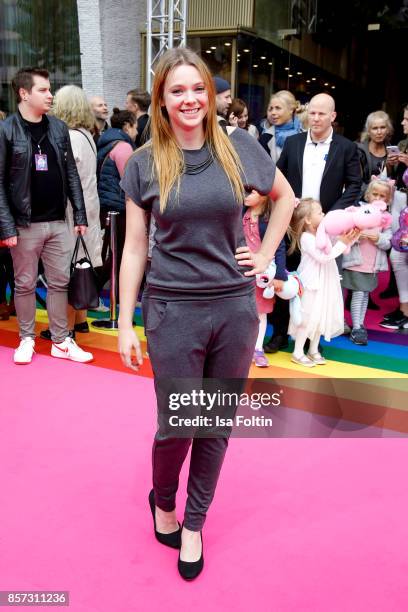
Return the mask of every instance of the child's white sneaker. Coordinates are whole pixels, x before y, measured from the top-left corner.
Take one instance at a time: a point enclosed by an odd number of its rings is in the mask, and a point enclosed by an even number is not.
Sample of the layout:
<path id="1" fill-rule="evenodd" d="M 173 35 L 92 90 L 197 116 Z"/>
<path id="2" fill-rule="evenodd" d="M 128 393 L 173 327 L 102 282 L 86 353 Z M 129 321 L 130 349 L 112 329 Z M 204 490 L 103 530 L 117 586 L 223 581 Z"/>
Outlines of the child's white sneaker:
<path id="1" fill-rule="evenodd" d="M 25 365 L 31 363 L 34 352 L 35 353 L 34 349 L 35 345 L 34 338 L 29 337 L 22 338 L 18 347 L 14 352 L 14 363 L 18 365 Z"/>
<path id="2" fill-rule="evenodd" d="M 87 363 L 93 360 L 93 354 L 85 351 L 79 347 L 73 339 L 69 336 L 61 343 L 53 343 L 51 350 L 51 356 L 63 359 L 68 359 L 76 362 L 83 363 Z"/>

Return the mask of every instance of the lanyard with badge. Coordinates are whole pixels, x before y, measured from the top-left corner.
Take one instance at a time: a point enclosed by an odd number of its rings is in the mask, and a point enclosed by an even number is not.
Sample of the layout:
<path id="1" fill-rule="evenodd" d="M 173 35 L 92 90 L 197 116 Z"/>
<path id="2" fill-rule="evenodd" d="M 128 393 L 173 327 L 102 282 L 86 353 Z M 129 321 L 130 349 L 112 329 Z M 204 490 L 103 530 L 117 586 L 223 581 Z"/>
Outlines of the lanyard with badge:
<path id="1" fill-rule="evenodd" d="M 48 164 L 47 155 L 42 153 L 41 148 L 41 144 L 46 137 L 46 133 L 45 132 L 37 142 L 32 136 L 32 139 L 36 145 L 38 149 L 38 153 L 34 154 L 35 161 L 35 165 L 36 171 L 48 171 Z"/>

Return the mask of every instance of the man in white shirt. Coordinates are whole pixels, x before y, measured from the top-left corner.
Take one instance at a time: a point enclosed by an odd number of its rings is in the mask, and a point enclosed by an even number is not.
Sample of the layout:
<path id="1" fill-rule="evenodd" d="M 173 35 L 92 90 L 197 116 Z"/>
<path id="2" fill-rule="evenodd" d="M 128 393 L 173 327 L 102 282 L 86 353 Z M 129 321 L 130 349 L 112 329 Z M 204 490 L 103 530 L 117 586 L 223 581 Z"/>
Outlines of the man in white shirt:
<path id="1" fill-rule="evenodd" d="M 302 190 L 302 197 L 311 197 L 316 200 L 320 201 L 320 187 L 333 136 L 332 122 L 334 121 L 336 114 L 330 97 L 323 95 L 314 97 L 311 103 L 312 108 L 308 113 L 310 122 L 310 129 L 308 132 L 303 157 Z M 329 100 L 325 100 L 326 96 Z"/>
<path id="2" fill-rule="evenodd" d="M 277 166 L 284 174 L 298 198 L 310 197 L 320 202 L 324 213 L 356 204 L 359 199 L 362 180 L 357 145 L 346 138 L 334 132 L 332 126 L 336 116 L 334 99 L 329 94 L 322 93 L 312 97 L 308 107 L 308 117 L 309 131 L 287 137 Z M 264 347 L 266 352 L 274 352 L 289 345 L 287 332 L 289 317 L 287 302 L 277 299 L 273 313 L 267 320 L 274 326 L 274 335 Z M 295 270 L 299 263 L 299 256 L 294 254 L 287 259 L 287 270 Z"/>
<path id="3" fill-rule="evenodd" d="M 361 173 L 357 148 L 356 144 L 340 135 L 333 132 L 332 124 L 336 116 L 334 99 L 327 94 L 322 93 L 312 97 L 308 107 L 308 115 L 309 129 L 307 133 L 302 133 L 289 137 L 286 141 L 277 165 L 287 178 L 297 197 L 312 197 L 321 202 L 324 213 L 334 209 L 345 208 L 358 202 L 361 186 Z"/>

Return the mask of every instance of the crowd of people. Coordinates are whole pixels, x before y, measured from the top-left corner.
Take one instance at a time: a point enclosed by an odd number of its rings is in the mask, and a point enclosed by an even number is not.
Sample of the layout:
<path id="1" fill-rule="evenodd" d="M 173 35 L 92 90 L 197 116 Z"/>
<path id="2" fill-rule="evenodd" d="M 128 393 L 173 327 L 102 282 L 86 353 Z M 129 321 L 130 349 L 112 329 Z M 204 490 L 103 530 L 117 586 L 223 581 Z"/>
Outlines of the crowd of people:
<path id="1" fill-rule="evenodd" d="M 337 290 L 327 298 L 324 286 L 321 294 L 316 293 L 312 312 L 322 314 L 322 310 L 342 312 L 342 324 L 328 331 L 324 323 L 325 317 L 320 316 L 321 326 L 315 333 L 312 349 L 305 355 L 296 341 L 292 361 L 307 367 L 325 363 L 325 359 L 317 349 L 321 335 L 328 339 L 340 334 L 348 334 L 352 343 L 365 346 L 368 340 L 365 319 L 367 307 L 379 310 L 379 306 L 371 300 L 370 294 L 378 285 L 378 272 L 390 270 L 389 287 L 380 295 L 384 298 L 395 296 L 399 298 L 399 307 L 380 318 L 378 323 L 383 327 L 396 330 L 408 328 L 408 257 L 406 249 L 399 251 L 391 245 L 391 237 L 399 228 L 400 213 L 407 205 L 408 163 L 408 138 L 392 146 L 393 127 L 390 117 L 383 110 L 371 112 L 368 116 L 359 142 L 355 143 L 335 132 L 333 128 L 336 119 L 335 100 L 325 93 L 314 96 L 307 105 L 300 105 L 291 92 L 284 90 L 273 93 L 268 104 L 265 118 L 254 124 L 250 124 L 247 104 L 239 98 L 230 100 L 229 84 L 225 80 L 216 77 L 217 103 L 220 124 L 226 129 L 230 126 L 246 129 L 264 148 L 284 174 L 301 203 L 299 210 L 313 215 L 313 209 L 320 204 L 322 213 L 376 201 L 383 201 L 392 215 L 391 228 L 362 232 L 352 238 L 350 254 L 342 255 L 350 240 L 346 236 L 332 249 L 337 266 L 330 266 L 332 276 L 337 278 Z M 255 364 L 265 368 L 269 364 L 264 352 L 273 353 L 288 346 L 290 335 L 294 340 L 300 336 L 296 325 L 290 325 L 289 302 L 276 295 L 274 303 L 265 300 L 261 289 L 257 288 L 260 329 L 254 357 Z M 286 240 L 277 253 L 279 262 L 273 283 L 277 295 L 289 272 L 300 271 L 306 290 L 302 299 L 306 334 L 305 341 L 311 340 L 312 332 L 307 330 L 309 324 L 307 283 L 311 272 L 324 283 L 323 262 L 319 250 L 306 254 L 301 244 L 310 245 L 310 236 L 298 241 L 296 248 L 290 246 L 290 236 L 300 211 L 296 210 Z M 248 245 L 255 249 L 262 238 L 262 224 L 267 221 L 270 208 L 259 194 L 253 194 L 245 199 L 244 227 Z M 403 110 L 402 124 L 404 135 L 408 135 L 408 105 Z M 347 308 L 350 309 L 352 328 L 348 325 L 344 317 L 343 294 Z M 267 319 L 272 326 L 272 338 L 263 343 L 267 327 Z M 307 233 L 313 233 L 313 223 L 307 219 Z M 338 296 L 336 305 L 331 304 L 333 295 Z M 315 278 L 312 283 L 317 291 Z"/>
<path id="2" fill-rule="evenodd" d="M 138 142 L 139 146 L 149 137 L 146 112 L 150 104 L 150 94 L 141 90 L 128 91 L 125 106 L 133 110 L 115 108 L 108 123 L 108 109 L 103 97 L 94 96 L 89 101 L 83 89 L 70 84 L 51 94 L 48 71 L 29 67 L 18 71 L 12 83 L 19 110 L 7 118 L 3 115 L 0 127 L 0 162 L 2 170 L 0 192 L 0 320 L 7 320 L 10 316 L 17 315 L 21 341 L 14 354 L 14 362 L 19 365 L 30 363 L 35 351 L 35 318 L 37 281 L 40 271 L 46 279 L 49 328 L 41 332 L 41 337 L 52 341 L 51 354 L 56 357 L 87 363 L 93 359 L 93 355 L 76 344 L 76 334 L 89 332 L 86 310 L 75 310 L 66 302 L 71 260 L 75 245 L 75 234 L 84 235 L 87 249 L 97 276 L 99 293 L 110 279 L 110 229 L 106 224 L 109 210 L 118 212 L 117 233 L 119 264 L 125 238 L 125 196 L 119 184 L 126 165 Z M 101 297 L 98 309 L 108 311 Z"/>
<path id="3" fill-rule="evenodd" d="M 119 306 L 119 351 L 124 364 L 137 371 L 143 361 L 141 346 L 133 327 L 134 309 L 144 282 L 142 309 L 160 416 L 168 409 L 168 397 L 160 385 L 162 379 L 194 378 L 212 380 L 246 379 L 250 365 L 268 367 L 266 354 L 288 346 L 289 336 L 295 340 L 291 361 L 304 368 L 326 364 L 320 345 L 322 335 L 327 341 L 346 331 L 343 290 L 350 291 L 352 326 L 349 340 L 360 345 L 368 344 L 365 319 L 370 293 L 377 285 L 379 271 L 387 269 L 389 252 L 400 304 L 398 309 L 386 315 L 380 324 L 395 330 L 408 328 L 408 253 L 391 246 L 391 237 L 398 228 L 400 212 L 407 206 L 408 160 L 408 107 L 404 107 L 402 124 L 406 139 L 392 146 L 392 124 L 387 114 L 380 110 L 369 114 L 360 144 L 354 143 L 334 131 L 336 101 L 326 93 L 315 95 L 304 109 L 289 91 L 273 92 L 264 118 L 251 124 L 246 101 L 231 98 L 231 85 L 223 78 L 211 75 L 204 61 L 190 49 L 171 49 L 164 54 L 157 65 L 152 94 L 134 89 L 128 92 L 123 109 L 114 108 L 111 117 L 101 95 L 88 100 L 83 90 L 69 84 L 52 95 L 48 71 L 37 68 L 21 69 L 12 80 L 18 111 L 0 122 L 0 319 L 17 316 L 21 341 L 14 353 L 15 364 L 30 364 L 35 350 L 36 285 L 40 271 L 46 277 L 49 326 L 41 335 L 51 341 L 51 356 L 87 364 L 94 356 L 76 344 L 76 334 L 89 332 L 85 310 L 75 311 L 68 305 L 67 292 L 76 234 L 83 236 L 102 291 L 109 279 L 109 228 L 105 224 L 109 211 L 118 212 Z M 169 437 L 158 427 L 153 446 L 153 488 L 148 497 L 157 541 L 179 550 L 178 569 L 182 577 L 191 581 L 204 569 L 202 530 L 228 446 L 228 434 L 205 437 Z M 383 212 L 389 208 L 393 223 L 361 230 L 354 226 L 338 233 L 323 251 L 318 244 L 318 231 L 327 213 L 366 205 Z M 187 497 L 183 526 L 177 522 L 176 501 L 180 470 L 192 444 Z M 298 310 L 284 297 L 289 282 L 295 283 Z M 266 341 L 267 320 L 274 331 Z M 255 284 L 266 276 L 266 287 Z"/>
<path id="4" fill-rule="evenodd" d="M 35 292 L 38 273 L 42 271 L 46 278 L 49 328 L 41 332 L 41 337 L 52 341 L 52 355 L 87 362 L 93 356 L 76 345 L 76 334 L 89 332 L 86 310 L 75 311 L 66 302 L 70 255 L 75 246 L 75 233 L 83 234 L 97 276 L 100 295 L 99 310 L 108 311 L 101 294 L 110 279 L 111 266 L 109 212 L 116 211 L 117 250 L 119 269 L 125 242 L 126 216 L 125 192 L 121 183 L 128 161 L 150 138 L 150 93 L 135 88 L 128 92 L 122 109 L 114 108 L 111 116 L 103 96 L 88 97 L 81 88 L 71 85 L 64 86 L 52 96 L 47 71 L 40 69 L 22 69 L 12 82 L 19 110 L 6 119 L 4 112 L 0 116 L 0 159 L 2 166 L 0 199 L 0 321 L 17 314 L 21 340 L 13 358 L 16 364 L 30 363 L 35 349 Z M 321 333 L 326 339 L 348 332 L 351 342 L 366 346 L 368 338 L 364 320 L 367 308 L 380 309 L 369 294 L 377 287 L 379 271 L 390 269 L 390 283 L 383 296 L 399 296 L 399 307 L 379 320 L 380 325 L 395 330 L 408 328 L 408 255 L 391 247 L 391 236 L 398 230 L 400 212 L 407 206 L 408 137 L 392 146 L 393 124 L 387 113 L 380 109 L 368 115 L 359 142 L 354 143 L 334 131 L 335 101 L 327 94 L 316 95 L 305 105 L 300 105 L 291 91 L 281 90 L 271 94 L 264 119 L 250 123 L 247 103 L 239 98 L 232 99 L 230 83 L 217 75 L 212 80 L 216 92 L 217 123 L 228 136 L 235 129 L 244 130 L 261 146 L 287 179 L 297 198 L 303 201 L 299 209 L 310 213 L 319 203 L 323 214 L 365 202 L 384 201 L 393 218 L 392 228 L 360 234 L 354 239 L 350 253 L 343 256 L 334 248 L 336 267 L 330 266 L 332 276 L 337 274 L 345 303 L 351 314 L 351 329 L 343 316 L 343 325 L 329 332 L 322 324 Z M 277 296 L 265 300 L 261 288 L 256 288 L 259 323 L 259 332 L 253 359 L 256 366 L 267 367 L 266 355 L 288 347 L 291 336 L 295 341 L 299 333 L 290 322 L 289 301 L 278 297 L 289 275 L 300 270 L 318 265 L 322 277 L 321 262 L 305 254 L 301 244 L 309 242 L 306 237 L 291 248 L 291 234 L 299 211 L 295 212 L 291 227 L 276 252 L 277 271 L 271 284 Z M 260 247 L 273 204 L 266 196 L 252 190 L 245 195 L 242 222 L 247 245 L 254 251 Z M 312 347 L 305 356 L 296 340 L 292 360 L 307 367 L 326 362 L 317 348 L 315 329 Z M 156 224 L 151 220 L 148 269 L 151 261 L 152 250 L 157 243 Z M 408 107 L 404 107 L 402 122 L 404 134 L 408 136 Z M 306 289 L 302 304 L 306 308 L 307 282 Z M 268 322 L 273 335 L 267 338 Z M 312 334 L 306 333 L 306 347 Z M 310 218 L 306 229 L 311 233 Z M 318 312 L 325 305 L 317 304 Z"/>

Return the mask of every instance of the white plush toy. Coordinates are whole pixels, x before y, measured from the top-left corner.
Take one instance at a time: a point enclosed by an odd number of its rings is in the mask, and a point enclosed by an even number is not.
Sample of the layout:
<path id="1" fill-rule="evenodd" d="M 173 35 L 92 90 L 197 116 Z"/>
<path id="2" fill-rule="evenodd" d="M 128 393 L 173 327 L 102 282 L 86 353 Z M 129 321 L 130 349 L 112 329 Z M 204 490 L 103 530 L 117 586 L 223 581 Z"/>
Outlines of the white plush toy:
<path id="1" fill-rule="evenodd" d="M 256 274 L 256 285 L 260 288 L 264 288 L 263 297 L 267 299 L 272 299 L 274 296 L 274 286 L 268 287 L 269 282 L 274 279 L 276 272 L 276 267 L 275 260 L 273 259 L 263 274 Z"/>
<path id="2" fill-rule="evenodd" d="M 276 292 L 276 295 L 282 299 L 285 299 L 290 301 L 289 305 L 290 315 L 295 325 L 297 326 L 301 325 L 302 320 L 301 309 L 301 304 L 300 297 L 303 291 L 303 286 L 297 273 L 298 272 L 288 272 L 288 280 L 284 281 L 283 288 L 281 291 Z M 273 299 L 275 292 L 273 286 L 268 287 L 268 283 L 275 278 L 276 270 L 276 265 L 273 259 L 266 271 L 262 274 L 256 275 L 256 283 L 259 288 L 264 288 L 263 297 L 267 299 Z"/>
<path id="3" fill-rule="evenodd" d="M 288 280 L 284 282 L 284 285 L 282 291 L 276 292 L 276 295 L 283 299 L 289 300 L 289 309 L 291 318 L 295 326 L 300 326 L 302 322 L 301 305 L 300 297 L 303 291 L 303 286 L 297 272 L 288 272 Z"/>

